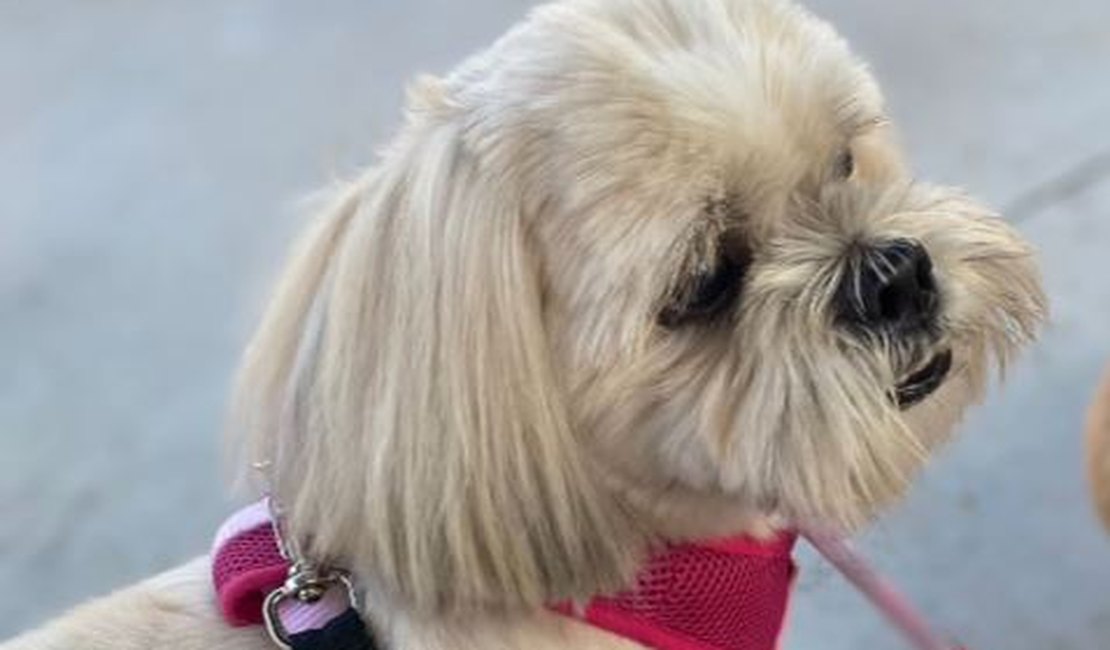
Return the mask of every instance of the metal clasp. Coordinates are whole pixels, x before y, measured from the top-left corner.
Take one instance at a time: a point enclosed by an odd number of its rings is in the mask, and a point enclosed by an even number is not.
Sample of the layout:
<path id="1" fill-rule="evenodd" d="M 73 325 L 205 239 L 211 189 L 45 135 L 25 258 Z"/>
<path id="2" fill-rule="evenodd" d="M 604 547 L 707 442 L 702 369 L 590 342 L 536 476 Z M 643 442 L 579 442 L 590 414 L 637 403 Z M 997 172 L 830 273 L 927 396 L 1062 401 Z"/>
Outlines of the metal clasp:
<path id="1" fill-rule="evenodd" d="M 352 581 L 347 573 L 339 570 L 322 570 L 315 566 L 304 564 L 295 564 L 290 569 L 288 578 L 282 586 L 269 594 L 263 603 L 263 613 L 266 629 L 274 643 L 284 650 L 292 650 L 290 635 L 281 622 L 279 614 L 279 605 L 288 600 L 294 600 L 307 605 L 319 602 L 330 589 L 342 586 L 346 592 L 349 607 L 357 610 L 358 606 L 357 594 Z"/>
<path id="2" fill-rule="evenodd" d="M 266 629 L 274 643 L 284 650 L 292 650 L 290 635 L 280 620 L 279 609 L 283 601 L 292 600 L 308 605 L 319 602 L 330 589 L 341 587 L 345 589 L 349 608 L 358 610 L 358 596 L 352 580 L 347 572 L 317 565 L 304 559 L 299 546 L 286 530 L 284 513 L 276 499 L 272 495 L 267 498 L 273 524 L 273 529 L 281 555 L 291 563 L 287 579 L 282 586 L 268 594 L 263 604 L 263 613 Z"/>

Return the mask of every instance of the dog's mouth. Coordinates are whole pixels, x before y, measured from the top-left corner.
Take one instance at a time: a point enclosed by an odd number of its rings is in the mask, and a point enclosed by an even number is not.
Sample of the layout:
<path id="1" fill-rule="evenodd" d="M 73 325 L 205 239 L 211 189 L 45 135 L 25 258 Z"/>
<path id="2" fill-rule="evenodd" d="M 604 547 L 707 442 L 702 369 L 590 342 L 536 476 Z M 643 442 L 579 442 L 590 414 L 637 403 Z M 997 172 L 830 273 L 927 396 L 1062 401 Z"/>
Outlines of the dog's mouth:
<path id="1" fill-rule="evenodd" d="M 900 409 L 906 410 L 922 402 L 938 390 L 947 378 L 951 370 L 953 362 L 953 353 L 949 350 L 945 350 L 932 357 L 925 365 L 914 371 L 898 384 L 893 393 L 893 398 Z"/>

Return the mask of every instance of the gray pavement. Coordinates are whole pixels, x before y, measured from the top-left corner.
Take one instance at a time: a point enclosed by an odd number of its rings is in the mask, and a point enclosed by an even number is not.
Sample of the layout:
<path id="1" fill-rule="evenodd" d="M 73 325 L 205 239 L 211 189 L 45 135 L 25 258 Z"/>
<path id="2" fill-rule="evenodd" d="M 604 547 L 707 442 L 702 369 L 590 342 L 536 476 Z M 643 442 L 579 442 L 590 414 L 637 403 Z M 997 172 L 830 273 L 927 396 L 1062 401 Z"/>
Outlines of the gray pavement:
<path id="1" fill-rule="evenodd" d="M 230 373 L 298 220 L 297 197 L 366 162 L 397 121 L 403 81 L 419 71 L 441 71 L 495 36 L 528 9 L 526 0 L 235 0 L 146 3 L 129 0 L 0 0 L 0 586 L 0 637 L 200 552 L 227 507 L 219 460 L 219 439 Z M 1110 648 L 1110 544 L 1088 511 L 1080 467 L 1081 412 L 1110 346 L 1110 4 L 1102 0 L 915 0 L 814 0 L 810 5 L 836 23 L 874 64 L 922 176 L 964 185 L 1000 206 L 1042 248 L 1055 325 L 994 397 L 966 424 L 964 437 L 941 456 L 910 499 L 863 540 L 864 547 L 935 617 L 977 650 L 1098 650 Z M 876 615 L 825 565 L 808 555 L 788 647 L 815 650 L 900 647 Z"/>

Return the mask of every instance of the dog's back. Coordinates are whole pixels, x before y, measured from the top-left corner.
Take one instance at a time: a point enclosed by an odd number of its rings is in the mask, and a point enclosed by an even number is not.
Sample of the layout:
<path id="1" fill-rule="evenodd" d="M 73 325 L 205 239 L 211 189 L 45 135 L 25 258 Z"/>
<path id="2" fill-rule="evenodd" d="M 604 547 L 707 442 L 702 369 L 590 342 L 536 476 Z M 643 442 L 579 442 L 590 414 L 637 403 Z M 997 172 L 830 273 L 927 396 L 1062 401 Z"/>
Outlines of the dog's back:
<path id="1" fill-rule="evenodd" d="M 273 648 L 259 628 L 235 629 L 223 624 L 213 598 L 208 558 L 199 558 L 187 564 L 111 595 L 82 605 L 70 614 L 43 628 L 0 645 L 0 650 L 148 650 L 162 648 L 185 650 L 207 650 L 215 647 L 224 650 L 267 650 Z"/>

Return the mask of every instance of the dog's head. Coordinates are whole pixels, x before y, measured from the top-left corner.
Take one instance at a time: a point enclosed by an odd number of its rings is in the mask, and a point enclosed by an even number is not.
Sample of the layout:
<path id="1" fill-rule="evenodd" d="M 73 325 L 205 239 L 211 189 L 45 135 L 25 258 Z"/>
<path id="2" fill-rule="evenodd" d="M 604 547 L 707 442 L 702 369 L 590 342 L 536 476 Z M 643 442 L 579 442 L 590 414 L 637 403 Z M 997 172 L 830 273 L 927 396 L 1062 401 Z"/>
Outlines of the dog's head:
<path id="1" fill-rule="evenodd" d="M 340 560 L 415 606 L 537 603 L 619 584 L 650 536 L 715 534 L 749 516 L 855 526 L 898 497 L 998 366 L 1031 337 L 1044 309 L 1031 250 L 1004 222 L 957 191 L 920 184 L 906 172 L 875 82 L 828 26 L 793 5 L 775 0 L 570 0 L 543 8 L 488 51 L 444 80 L 423 80 L 413 91 L 407 125 L 377 167 L 339 193 L 294 263 L 250 351 L 241 384 L 249 460 L 270 460 L 275 490 L 291 512 L 293 530 L 315 554 Z"/>

